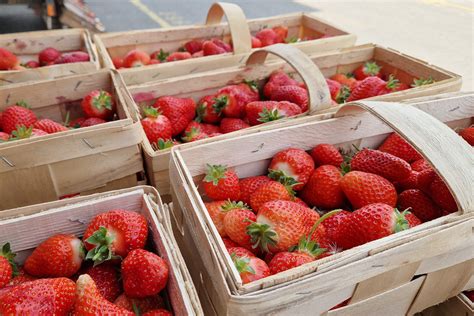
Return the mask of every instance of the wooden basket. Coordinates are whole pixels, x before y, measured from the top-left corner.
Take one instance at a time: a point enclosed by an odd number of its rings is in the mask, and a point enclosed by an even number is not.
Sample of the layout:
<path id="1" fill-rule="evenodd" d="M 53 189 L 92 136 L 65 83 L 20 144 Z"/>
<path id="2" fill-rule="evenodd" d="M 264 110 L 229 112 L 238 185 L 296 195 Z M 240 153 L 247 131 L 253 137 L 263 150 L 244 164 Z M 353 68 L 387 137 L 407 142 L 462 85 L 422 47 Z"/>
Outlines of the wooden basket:
<path id="1" fill-rule="evenodd" d="M 146 217 L 149 227 L 149 235 L 152 240 L 153 250 L 167 261 L 170 271 L 167 289 L 167 297 L 174 315 L 203 315 L 201 307 L 194 286 L 170 228 L 168 209 L 163 207 L 158 193 L 154 188 L 147 186 L 139 186 L 131 188 L 92 195 L 85 197 L 79 197 L 66 200 L 34 205 L 5 211 L 9 218 L 0 221 L 0 245 L 10 241 L 13 252 L 17 252 L 16 261 L 22 264 L 27 257 L 37 245 L 50 236 L 61 233 L 71 234 L 80 237 L 93 217 L 105 211 L 116 209 L 124 209 L 140 213 Z M 35 227 L 34 231 L 30 227 Z"/>
<path id="2" fill-rule="evenodd" d="M 474 224 L 473 149 L 441 121 L 453 128 L 470 126 L 473 122 L 474 110 L 474 93 L 467 95 L 409 105 L 393 103 L 363 101 L 343 106 L 333 119 L 321 121 L 305 119 L 302 125 L 297 119 L 281 128 L 272 128 L 257 134 L 248 134 L 231 139 L 192 147 L 173 148 L 170 164 L 173 204 L 172 218 L 176 238 L 188 263 L 206 314 L 231 315 L 239 313 L 257 315 L 287 313 L 319 315 L 345 300 L 351 298 L 347 307 L 331 311 L 326 315 L 372 315 L 374 310 L 389 315 L 402 315 L 418 312 L 458 294 L 466 286 L 474 271 L 474 241 L 473 228 Z M 288 271 L 244 285 L 241 280 L 209 215 L 197 187 L 205 172 L 206 164 L 223 164 L 234 169 L 241 178 L 265 173 L 269 160 L 278 152 L 291 146 L 308 150 L 318 143 L 331 143 L 343 148 L 358 147 L 377 147 L 391 131 L 396 131 L 410 142 L 434 167 L 448 185 L 459 206 L 459 212 L 433 220 L 406 231 L 386 237 Z"/>
<path id="3" fill-rule="evenodd" d="M 80 100 L 94 89 L 104 89 L 113 94 L 117 107 L 117 120 L 94 126 L 66 131 L 35 138 L 24 139 L 0 144 L 0 210 L 54 200 L 64 195 L 79 193 L 85 194 L 133 186 L 141 179 L 136 176 L 143 172 L 143 164 L 139 145 L 142 140 L 142 128 L 128 108 L 130 97 L 124 98 L 127 93 L 118 74 L 105 70 L 92 73 L 30 83 L 15 84 L 0 87 L 0 111 L 17 102 L 24 101 L 28 104 L 39 118 L 46 117 L 62 123 L 69 111 L 71 119 L 82 115 Z"/>
<path id="4" fill-rule="evenodd" d="M 320 55 L 308 56 L 288 45 L 274 45 L 257 51 L 251 54 L 244 64 L 240 67 L 182 77 L 130 87 L 128 89 L 134 98 L 138 112 L 141 107 L 153 104 L 157 97 L 167 95 L 181 97 L 191 97 L 197 102 L 202 96 L 214 93 L 220 88 L 228 84 L 240 82 L 244 79 L 255 80 L 262 86 L 266 79 L 273 71 L 281 69 L 301 78 L 308 88 L 310 110 L 305 114 L 314 115 L 321 113 L 330 113 L 320 118 L 331 117 L 338 107 L 329 106 L 330 102 L 329 91 L 323 76 L 328 77 L 340 72 L 346 72 L 351 71 L 366 61 L 373 60 L 382 65 L 384 70 L 397 75 L 403 81 L 408 83 L 412 82 L 414 77 L 431 77 L 437 82 L 433 84 L 372 98 L 372 100 L 382 100 L 399 101 L 417 97 L 459 90 L 461 86 L 461 80 L 459 76 L 393 50 L 373 44 L 369 44 Z M 168 166 L 169 150 L 156 151 L 144 136 L 143 147 L 148 177 L 151 184 L 159 189 L 161 194 L 169 194 Z M 283 119 L 231 133 L 178 146 L 194 146 L 205 143 L 214 142 L 265 129 L 265 125 L 284 124 Z M 269 52 L 280 57 L 286 61 L 264 63 L 266 56 Z M 288 121 L 295 119 L 291 117 Z"/>
<path id="5" fill-rule="evenodd" d="M 140 49 L 149 54 L 161 49 L 165 51 L 176 51 L 186 42 L 193 39 L 207 39 L 218 37 L 231 38 L 234 48 L 234 52 L 225 54 L 197 58 L 176 62 L 151 65 L 145 67 L 124 69 L 119 70 L 127 85 L 133 85 L 170 78 L 181 75 L 185 75 L 233 66 L 239 63 L 251 50 L 251 35 L 264 28 L 281 25 L 289 27 L 289 37 L 296 36 L 302 38 L 306 36 L 319 37 L 326 33 L 332 37 L 305 41 L 291 44 L 307 53 L 322 52 L 340 48 L 354 46 L 357 36 L 348 33 L 312 15 L 304 13 L 298 13 L 257 19 L 247 20 L 241 8 L 235 4 L 219 2 L 213 4 L 209 10 L 205 25 L 200 25 L 168 28 L 111 33 L 95 35 L 95 40 L 103 66 L 110 68 L 115 68 L 112 62 L 113 57 L 122 57 L 129 51 L 133 49 Z M 225 14 L 228 24 L 220 23 Z"/>
<path id="6" fill-rule="evenodd" d="M 427 309 L 422 312 L 420 316 L 449 316 L 453 315 L 466 316 L 474 316 L 474 303 L 470 299 L 462 293 L 452 298 L 441 304 Z"/>
<path id="7" fill-rule="evenodd" d="M 14 83 L 39 80 L 55 78 L 92 72 L 98 70 L 100 66 L 96 49 L 92 42 L 91 36 L 88 30 L 84 29 L 62 29 L 64 30 L 42 31 L 6 34 L 0 35 L 0 47 L 6 48 L 19 57 L 22 62 L 32 60 L 37 60 L 39 52 L 45 48 L 52 47 L 62 52 L 67 51 L 83 51 L 88 53 L 91 61 L 47 66 L 33 69 L 5 71 L 0 71 L 0 86 Z"/>

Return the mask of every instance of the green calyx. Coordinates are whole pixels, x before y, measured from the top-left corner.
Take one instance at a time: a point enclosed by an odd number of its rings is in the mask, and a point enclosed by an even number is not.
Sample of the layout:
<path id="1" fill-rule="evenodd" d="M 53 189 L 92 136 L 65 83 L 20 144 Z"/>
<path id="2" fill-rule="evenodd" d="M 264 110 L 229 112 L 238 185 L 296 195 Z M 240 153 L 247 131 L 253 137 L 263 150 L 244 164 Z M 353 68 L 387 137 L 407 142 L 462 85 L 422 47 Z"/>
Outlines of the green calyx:
<path id="1" fill-rule="evenodd" d="M 0 256 L 6 258 L 11 266 L 12 268 L 12 277 L 14 277 L 18 275 L 19 273 L 18 267 L 14 261 L 15 256 L 16 258 L 16 253 L 13 253 L 11 250 L 10 243 L 5 243 L 2 247 L 0 251 Z"/>
<path id="2" fill-rule="evenodd" d="M 232 211 L 230 210 L 237 209 L 241 209 L 250 210 L 250 208 L 248 206 L 248 205 L 241 201 L 237 202 L 235 201 L 227 200 L 221 207 L 221 209 L 225 212 Z"/>
<path id="3" fill-rule="evenodd" d="M 23 100 L 19 100 L 21 101 L 16 102 L 16 105 L 27 109 L 31 109 L 30 108 L 29 104 L 25 101 Z"/>
<path id="4" fill-rule="evenodd" d="M 170 148 L 175 145 L 173 141 L 168 139 L 169 140 L 163 140 L 161 137 L 156 144 L 156 147 L 160 150 L 162 150 Z"/>
<path id="5" fill-rule="evenodd" d="M 410 213 L 408 210 L 408 209 L 402 212 L 395 208 L 394 210 L 395 216 L 394 234 L 395 233 L 411 228 L 410 227 L 408 220 L 405 217 L 405 215 Z"/>
<path id="6" fill-rule="evenodd" d="M 339 104 L 344 103 L 349 97 L 351 92 L 349 87 L 345 85 L 342 85 L 338 93 L 337 94 L 335 101 Z"/>
<path id="7" fill-rule="evenodd" d="M 27 128 L 26 126 L 22 125 L 21 126 L 17 126 L 17 129 L 13 131 L 12 132 L 12 136 L 10 140 L 14 140 L 25 139 L 30 138 L 32 135 L 33 127 L 31 126 Z"/>
<path id="8" fill-rule="evenodd" d="M 148 117 L 153 118 L 157 118 L 161 113 L 157 108 L 153 107 L 149 106 L 151 107 L 145 107 L 143 110 L 145 116 Z"/>
<path id="9" fill-rule="evenodd" d="M 215 103 L 212 106 L 212 107 L 217 114 L 220 114 L 224 108 L 228 106 L 229 104 L 229 97 L 225 95 L 221 95 L 219 96 L 214 98 Z"/>
<path id="10" fill-rule="evenodd" d="M 246 78 L 243 82 L 249 86 L 253 91 L 258 91 L 258 86 L 256 81 L 254 80 L 246 80 Z"/>
<path id="11" fill-rule="evenodd" d="M 159 62 L 163 62 L 167 60 L 166 59 L 169 55 L 170 54 L 164 51 L 162 50 L 164 49 L 160 49 L 159 53 L 155 53 L 152 57 L 152 59 L 155 59 L 161 61 Z"/>
<path id="12" fill-rule="evenodd" d="M 364 73 L 369 75 L 374 76 L 378 74 L 380 72 L 381 68 L 381 67 L 374 62 L 366 62 L 364 65 Z"/>
<path id="13" fill-rule="evenodd" d="M 247 226 L 246 230 L 247 234 L 251 237 L 251 241 L 253 249 L 259 248 L 266 252 L 269 252 L 269 246 L 275 246 L 277 242 L 278 238 L 277 233 L 267 224 L 265 224 L 254 222 Z"/>
<path id="14" fill-rule="evenodd" d="M 287 175 L 284 171 L 280 170 L 272 169 L 268 169 L 269 173 L 268 172 L 268 177 L 274 180 L 279 182 L 285 186 L 288 192 L 291 196 L 295 196 L 295 192 L 293 188 L 295 186 L 302 183 L 296 181 L 293 177 Z"/>
<path id="15" fill-rule="evenodd" d="M 98 230 L 93 233 L 90 237 L 86 239 L 86 242 L 95 246 L 95 247 L 88 252 L 85 258 L 86 260 L 90 260 L 94 261 L 94 267 L 106 261 L 114 259 L 119 259 L 121 256 L 116 256 L 110 248 L 114 240 L 108 233 L 107 229 L 102 225 Z"/>
<path id="16" fill-rule="evenodd" d="M 285 117 L 286 116 L 279 113 L 278 109 L 270 109 L 264 108 L 259 114 L 259 119 L 256 120 L 263 123 L 268 122 L 278 120 Z"/>
<path id="17" fill-rule="evenodd" d="M 292 247 L 288 250 L 291 252 L 296 252 L 305 253 L 309 255 L 314 258 L 315 258 L 324 253 L 328 249 L 322 248 L 320 248 L 320 245 L 316 242 L 312 240 L 308 240 L 305 236 L 302 236 L 297 246 Z"/>
<path id="18" fill-rule="evenodd" d="M 419 87 L 425 85 L 431 84 L 435 82 L 431 76 L 427 78 L 422 78 L 414 79 L 412 85 L 411 83 L 411 87 Z"/>
<path id="19" fill-rule="evenodd" d="M 92 102 L 93 106 L 99 110 L 105 109 L 112 110 L 112 100 L 110 95 L 106 92 L 102 90 L 100 90 L 99 95 L 93 98 Z"/>
<path id="20" fill-rule="evenodd" d="M 289 37 L 285 39 L 285 42 L 288 43 L 295 43 L 299 42 L 299 38 L 295 36 L 291 36 L 293 37 Z"/>
<path id="21" fill-rule="evenodd" d="M 193 141 L 195 137 L 201 133 L 201 131 L 199 128 L 193 127 L 188 131 L 187 131 L 183 137 L 181 138 L 183 142 L 189 142 Z"/>
<path id="22" fill-rule="evenodd" d="M 244 257 L 239 257 L 234 253 L 232 253 L 231 256 L 232 261 L 233 261 L 235 266 L 239 273 L 249 273 L 254 274 L 256 273 L 254 269 L 250 266 L 250 258 Z"/>
<path id="23" fill-rule="evenodd" d="M 226 178 L 225 174 L 227 170 L 227 167 L 222 165 L 211 165 L 207 164 L 207 168 L 208 168 L 206 175 L 203 181 L 207 182 L 211 182 L 216 186 L 220 180 Z"/>
<path id="24" fill-rule="evenodd" d="M 386 84 L 386 88 L 387 88 L 393 91 L 393 90 L 397 89 L 400 85 L 400 81 L 397 79 L 391 74 L 390 73 L 389 79 Z"/>

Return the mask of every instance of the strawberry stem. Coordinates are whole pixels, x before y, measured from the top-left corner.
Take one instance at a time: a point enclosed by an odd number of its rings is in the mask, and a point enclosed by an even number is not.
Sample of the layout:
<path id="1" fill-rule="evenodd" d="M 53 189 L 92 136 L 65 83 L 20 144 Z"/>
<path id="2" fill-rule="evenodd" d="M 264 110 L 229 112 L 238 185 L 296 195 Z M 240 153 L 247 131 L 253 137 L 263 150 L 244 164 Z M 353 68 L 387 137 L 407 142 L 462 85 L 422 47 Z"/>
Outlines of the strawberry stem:
<path id="1" fill-rule="evenodd" d="M 276 245 L 277 239 L 277 233 L 267 224 L 265 224 L 254 222 L 248 225 L 246 229 L 247 233 L 251 238 L 252 248 L 256 249 L 260 247 L 264 252 L 269 252 L 269 245 L 273 246 Z"/>
<path id="2" fill-rule="evenodd" d="M 205 177 L 203 181 L 208 182 L 212 182 L 216 187 L 219 181 L 220 180 L 226 178 L 225 174 L 227 170 L 226 166 L 220 165 L 213 165 L 207 164 L 208 171 L 207 172 Z"/>
<path id="3" fill-rule="evenodd" d="M 95 107 L 99 110 L 105 109 L 112 110 L 112 101 L 110 95 L 106 92 L 104 90 L 100 90 L 99 95 L 95 97 L 94 97 L 92 102 L 94 106 Z"/>
<path id="4" fill-rule="evenodd" d="M 13 253 L 11 250 L 10 243 L 6 242 L 2 247 L 0 251 L 0 256 L 1 256 L 7 259 L 12 268 L 12 277 L 14 277 L 18 275 L 19 273 L 18 267 L 14 260 L 15 256 L 16 258 L 16 253 Z"/>
<path id="5" fill-rule="evenodd" d="M 96 246 L 88 252 L 85 258 L 86 260 L 90 259 L 90 260 L 94 261 L 94 267 L 106 261 L 120 258 L 120 256 L 116 256 L 110 248 L 115 239 L 109 236 L 106 227 L 102 226 L 90 236 L 90 237 L 86 239 L 86 242 Z"/>
<path id="6" fill-rule="evenodd" d="M 318 219 L 312 227 L 310 232 L 307 237 L 307 241 L 309 242 L 310 241 L 312 236 L 316 230 L 319 225 L 320 224 L 326 219 L 337 214 L 338 213 L 342 211 L 342 209 L 336 209 L 325 214 Z"/>

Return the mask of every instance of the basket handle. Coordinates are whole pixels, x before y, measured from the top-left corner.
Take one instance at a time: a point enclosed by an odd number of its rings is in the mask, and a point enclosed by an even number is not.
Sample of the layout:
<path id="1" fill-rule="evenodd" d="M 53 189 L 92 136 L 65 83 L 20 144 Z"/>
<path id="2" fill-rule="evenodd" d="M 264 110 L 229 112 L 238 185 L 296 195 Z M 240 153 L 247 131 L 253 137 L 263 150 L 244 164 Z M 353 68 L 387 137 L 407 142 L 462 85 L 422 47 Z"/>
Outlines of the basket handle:
<path id="1" fill-rule="evenodd" d="M 309 57 L 300 50 L 291 45 L 281 44 L 275 44 L 252 52 L 246 61 L 246 66 L 255 65 L 260 65 L 264 63 L 267 57 L 268 53 L 275 55 L 283 59 L 295 69 L 301 77 L 306 85 L 308 92 L 308 98 L 309 106 L 306 115 L 311 115 L 331 107 L 331 99 L 329 89 L 325 78 L 317 66 Z"/>
<path id="2" fill-rule="evenodd" d="M 370 101 L 356 101 L 344 105 L 336 112 L 335 117 L 351 115 L 366 111 L 372 114 L 389 126 L 419 151 L 422 156 L 429 162 L 446 183 L 463 214 L 474 211 L 474 150 L 455 133 L 451 128 L 420 109 L 404 104 L 388 102 Z"/>
<path id="3" fill-rule="evenodd" d="M 215 2 L 209 9 L 205 24 L 208 25 L 220 24 L 224 15 L 225 15 L 229 25 L 232 41 L 234 52 L 234 54 L 239 54 L 251 52 L 251 36 L 250 31 L 244 12 L 238 5 L 230 3 L 220 2 Z"/>

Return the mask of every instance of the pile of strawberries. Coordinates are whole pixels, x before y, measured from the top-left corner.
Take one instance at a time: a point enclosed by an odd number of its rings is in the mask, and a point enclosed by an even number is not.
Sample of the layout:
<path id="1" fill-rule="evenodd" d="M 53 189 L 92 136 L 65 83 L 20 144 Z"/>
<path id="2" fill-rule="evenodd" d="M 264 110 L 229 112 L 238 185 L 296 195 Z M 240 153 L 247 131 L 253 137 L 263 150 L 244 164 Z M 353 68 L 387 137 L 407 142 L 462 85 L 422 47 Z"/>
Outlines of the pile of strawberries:
<path id="1" fill-rule="evenodd" d="M 0 48 L 0 70 L 23 70 L 27 68 L 35 68 L 59 64 L 63 64 L 81 62 L 86 62 L 90 60 L 90 57 L 88 53 L 81 51 L 61 52 L 52 47 L 48 47 L 41 51 L 38 56 L 38 60 L 30 60 L 22 64 L 20 63 L 20 59 L 14 54 L 8 50 L 4 48 Z"/>
<path id="2" fill-rule="evenodd" d="M 3 112 L 0 112 L 0 143 L 2 142 L 41 136 L 66 131 L 72 128 L 78 128 L 87 127 L 104 123 L 112 119 L 115 112 L 115 105 L 114 100 L 111 94 L 104 90 L 92 90 L 81 102 L 81 106 L 85 116 L 77 118 L 71 121 L 67 118 L 65 123 L 59 123 L 50 119 L 44 118 L 38 118 L 25 102 L 19 102 L 15 105 L 8 106 Z"/>
<path id="3" fill-rule="evenodd" d="M 82 241 L 73 235 L 67 234 L 58 234 L 50 237 L 41 243 L 26 260 L 22 268 L 18 269 L 14 261 L 15 256 L 7 243 L 0 252 L 0 315 L 67 315 L 71 312 L 75 315 L 130 315 L 165 316 L 173 314 L 164 308 L 165 304 L 160 292 L 166 288 L 169 271 L 166 261 L 157 255 L 144 249 L 148 235 L 147 221 L 140 213 L 123 210 L 113 210 L 94 216 L 84 233 Z"/>
<path id="4" fill-rule="evenodd" d="M 268 174 L 239 179 L 235 172 L 220 165 L 210 165 L 201 185 L 206 195 L 213 202 L 206 202 L 205 206 L 233 261 L 244 283 L 260 279 L 366 243 L 407 229 L 458 210 L 457 205 L 447 186 L 430 165 L 413 147 L 397 134 L 393 133 L 376 149 L 363 149 L 343 156 L 337 148 L 329 144 L 319 144 L 308 152 L 297 148 L 289 148 L 274 155 L 268 167 Z M 472 138 L 474 127 L 463 130 Z"/>
<path id="5" fill-rule="evenodd" d="M 138 49 L 134 49 L 128 52 L 123 58 L 119 57 L 111 58 L 116 69 L 123 68 L 130 68 L 175 61 L 201 57 L 228 53 L 233 51 L 232 43 L 227 43 L 222 40 L 217 38 L 212 39 L 204 40 L 195 39 L 187 42 L 176 52 L 169 53 L 162 50 L 155 51 L 149 55 Z M 297 38 L 288 38 L 288 28 L 284 26 L 277 26 L 272 28 L 265 28 L 256 33 L 252 38 L 252 48 L 258 48 L 280 43 L 293 43 L 302 40 Z M 313 38 L 306 38 L 303 40 L 308 40 Z"/>

